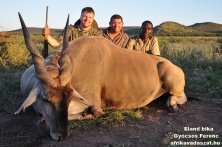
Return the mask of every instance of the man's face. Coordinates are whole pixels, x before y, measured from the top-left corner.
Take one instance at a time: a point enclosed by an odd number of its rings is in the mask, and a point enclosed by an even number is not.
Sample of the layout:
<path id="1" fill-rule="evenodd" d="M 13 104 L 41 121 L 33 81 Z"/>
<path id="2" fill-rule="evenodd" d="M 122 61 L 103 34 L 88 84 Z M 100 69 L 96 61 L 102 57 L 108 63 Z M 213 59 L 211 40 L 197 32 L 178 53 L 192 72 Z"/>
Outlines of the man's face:
<path id="1" fill-rule="evenodd" d="M 141 37 L 143 40 L 147 40 L 152 34 L 153 30 L 153 28 L 152 24 L 148 23 L 145 23 L 141 28 Z"/>
<path id="2" fill-rule="evenodd" d="M 86 11 L 82 13 L 80 18 L 82 26 L 85 27 L 90 27 L 91 26 L 94 19 L 94 14 L 90 12 L 86 12 Z"/>
<path id="3" fill-rule="evenodd" d="M 122 30 L 123 24 L 122 19 L 112 19 L 110 23 L 110 27 L 113 32 L 117 33 L 121 31 Z"/>

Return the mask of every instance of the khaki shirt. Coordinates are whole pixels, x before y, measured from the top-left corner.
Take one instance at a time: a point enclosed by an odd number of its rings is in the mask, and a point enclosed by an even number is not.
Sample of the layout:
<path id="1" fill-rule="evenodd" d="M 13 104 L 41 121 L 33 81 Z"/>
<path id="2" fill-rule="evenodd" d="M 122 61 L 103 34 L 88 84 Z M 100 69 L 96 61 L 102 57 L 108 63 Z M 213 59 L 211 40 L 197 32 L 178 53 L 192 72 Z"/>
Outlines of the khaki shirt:
<path id="1" fill-rule="evenodd" d="M 86 31 L 81 31 L 79 27 L 80 26 L 76 26 L 70 25 L 68 29 L 69 37 L 69 41 L 71 41 L 77 38 L 84 36 L 102 36 L 101 32 L 98 30 L 94 28 L 92 28 Z M 60 34 L 57 38 L 57 40 L 61 45 L 63 41 L 63 34 L 65 33 Z"/>
<path id="2" fill-rule="evenodd" d="M 153 36 L 151 37 L 153 38 L 146 40 L 148 41 L 144 42 L 138 37 L 137 39 L 131 39 L 127 46 L 128 50 L 129 49 L 140 51 L 142 52 L 151 54 L 156 55 L 160 55 L 159 47 L 157 37 Z"/>
<path id="3" fill-rule="evenodd" d="M 129 41 L 129 37 L 126 33 L 122 31 L 112 40 L 109 35 L 108 30 L 110 28 L 105 28 L 107 29 L 103 30 L 103 34 L 102 35 L 106 38 L 111 41 L 115 44 L 120 47 L 125 48 Z"/>

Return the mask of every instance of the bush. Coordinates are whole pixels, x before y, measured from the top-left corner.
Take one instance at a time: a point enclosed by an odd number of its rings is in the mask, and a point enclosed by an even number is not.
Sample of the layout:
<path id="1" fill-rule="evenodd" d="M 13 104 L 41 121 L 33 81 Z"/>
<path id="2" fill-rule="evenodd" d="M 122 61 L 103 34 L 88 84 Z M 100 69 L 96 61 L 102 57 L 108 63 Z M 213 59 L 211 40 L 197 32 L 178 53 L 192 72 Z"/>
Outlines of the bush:
<path id="1" fill-rule="evenodd" d="M 9 36 L 11 37 L 5 38 L 0 38 L 0 68 L 15 68 L 19 67 L 28 66 L 32 63 L 31 61 L 31 57 L 29 52 L 27 49 L 25 44 L 23 35 L 19 34 L 13 34 Z M 36 47 L 39 51 L 41 54 L 41 50 L 43 49 L 43 43 L 44 39 L 43 39 L 42 35 L 31 35 L 32 40 Z M 51 51 L 52 53 L 54 49 L 53 48 L 49 46 L 49 54 Z"/>
<path id="2" fill-rule="evenodd" d="M 11 35 L 10 37 L 6 38 L 2 38 L 0 41 L 0 67 L 3 68 L 12 68 L 16 67 L 27 66 L 29 63 L 30 58 L 29 53 L 27 50 L 25 45 L 24 42 L 23 36 L 19 35 Z"/>

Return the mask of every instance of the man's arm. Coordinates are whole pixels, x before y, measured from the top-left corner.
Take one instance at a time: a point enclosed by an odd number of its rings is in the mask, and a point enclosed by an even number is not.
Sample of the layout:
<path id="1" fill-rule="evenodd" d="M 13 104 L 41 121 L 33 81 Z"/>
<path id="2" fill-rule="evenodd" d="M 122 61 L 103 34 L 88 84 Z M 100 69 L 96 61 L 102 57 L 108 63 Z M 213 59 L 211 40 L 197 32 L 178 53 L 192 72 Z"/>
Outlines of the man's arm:
<path id="1" fill-rule="evenodd" d="M 152 41 L 152 50 L 151 51 L 153 55 L 159 55 L 160 57 L 160 52 L 158 42 L 157 37 L 154 36 L 154 37 Z"/>
<path id="2" fill-rule="evenodd" d="M 47 26 L 43 28 L 42 33 L 42 34 L 45 39 L 46 40 L 47 40 L 50 46 L 55 47 L 59 46 L 60 45 L 58 41 L 56 39 L 52 38 L 50 34 L 50 30 L 48 26 Z"/>

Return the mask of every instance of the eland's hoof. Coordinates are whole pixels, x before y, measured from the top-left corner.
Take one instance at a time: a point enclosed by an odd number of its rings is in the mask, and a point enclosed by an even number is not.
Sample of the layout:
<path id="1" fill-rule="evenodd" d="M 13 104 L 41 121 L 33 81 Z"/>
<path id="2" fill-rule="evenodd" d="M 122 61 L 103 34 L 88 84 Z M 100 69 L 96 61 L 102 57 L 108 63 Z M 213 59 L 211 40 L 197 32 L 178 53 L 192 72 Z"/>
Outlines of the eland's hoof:
<path id="1" fill-rule="evenodd" d="M 84 116 L 82 117 L 89 118 L 96 118 L 100 117 L 106 113 L 98 106 L 91 106 L 86 109 L 85 110 L 82 115 Z"/>
<path id="2" fill-rule="evenodd" d="M 175 106 L 169 106 L 169 110 L 171 113 L 175 113 L 179 111 L 179 109 L 177 105 L 173 105 Z"/>

